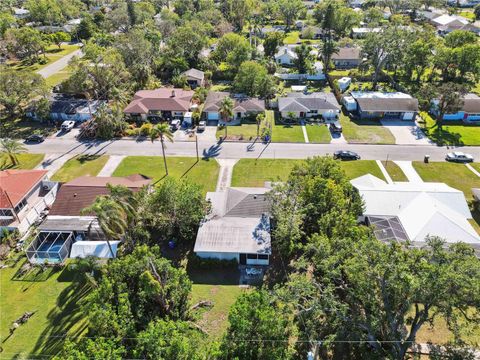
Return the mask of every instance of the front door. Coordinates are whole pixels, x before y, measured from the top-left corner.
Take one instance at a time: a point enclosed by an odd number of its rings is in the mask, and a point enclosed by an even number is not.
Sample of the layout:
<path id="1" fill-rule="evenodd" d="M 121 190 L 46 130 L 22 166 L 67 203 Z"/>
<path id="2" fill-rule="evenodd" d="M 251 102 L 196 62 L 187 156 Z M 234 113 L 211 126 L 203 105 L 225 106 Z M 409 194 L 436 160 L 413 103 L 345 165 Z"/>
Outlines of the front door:
<path id="1" fill-rule="evenodd" d="M 246 254 L 240 254 L 240 265 L 246 265 L 246 262 L 247 258 Z"/>

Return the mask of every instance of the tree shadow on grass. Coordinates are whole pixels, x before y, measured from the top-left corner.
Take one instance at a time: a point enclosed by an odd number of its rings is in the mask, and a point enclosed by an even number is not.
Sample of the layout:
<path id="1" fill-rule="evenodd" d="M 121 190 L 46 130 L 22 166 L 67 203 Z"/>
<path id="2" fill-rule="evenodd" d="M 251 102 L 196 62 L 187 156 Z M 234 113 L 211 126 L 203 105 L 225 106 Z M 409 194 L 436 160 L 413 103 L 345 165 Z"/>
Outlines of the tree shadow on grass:
<path id="1" fill-rule="evenodd" d="M 84 298 L 91 292 L 92 288 L 75 269 L 65 268 L 57 281 L 72 281 L 70 285 L 61 292 L 57 298 L 56 305 L 47 316 L 48 324 L 38 337 L 33 353 L 37 354 L 48 355 L 58 354 L 61 350 L 66 336 L 73 338 L 81 336 L 87 329 L 88 325 L 84 306 L 86 302 Z"/>
<path id="2" fill-rule="evenodd" d="M 435 126 L 428 129 L 427 130 L 428 137 L 439 146 L 462 146 L 464 145 L 461 134 L 457 133 L 450 132 L 446 130 L 438 128 L 439 127 Z"/>
<path id="3" fill-rule="evenodd" d="M 102 155 L 85 154 L 86 155 L 82 155 L 76 158 L 80 164 L 83 164 L 90 161 L 93 161 L 99 158 Z"/>

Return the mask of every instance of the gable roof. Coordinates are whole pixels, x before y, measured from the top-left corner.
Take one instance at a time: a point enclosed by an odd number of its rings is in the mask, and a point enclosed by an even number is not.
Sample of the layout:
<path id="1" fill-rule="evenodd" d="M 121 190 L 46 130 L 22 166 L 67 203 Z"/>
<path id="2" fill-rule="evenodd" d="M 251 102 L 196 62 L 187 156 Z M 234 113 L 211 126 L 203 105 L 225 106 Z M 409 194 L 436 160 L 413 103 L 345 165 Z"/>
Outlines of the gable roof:
<path id="1" fill-rule="evenodd" d="M 10 208 L 14 207 L 45 177 L 48 172 L 47 170 L 5 170 L 0 172 L 0 208 Z"/>
<path id="2" fill-rule="evenodd" d="M 418 100 L 405 93 L 397 92 L 374 92 L 352 91 L 351 95 L 356 101 L 362 111 L 369 112 L 414 112 L 418 111 Z"/>
<path id="3" fill-rule="evenodd" d="M 332 55 L 332 59 L 335 60 L 359 60 L 361 59 L 360 54 L 360 49 L 356 47 L 341 47 L 337 52 Z"/>
<path id="4" fill-rule="evenodd" d="M 299 93 L 291 93 L 286 97 L 279 98 L 278 103 L 280 112 L 306 112 L 314 110 L 320 111 L 335 110 L 337 111 L 341 108 L 333 93 L 322 93 L 318 92 L 316 93 L 307 94 Z"/>
<path id="5" fill-rule="evenodd" d="M 97 196 L 106 195 L 110 193 L 107 184 L 114 185 L 121 185 L 126 187 L 133 191 L 138 191 L 144 186 L 151 184 L 151 179 L 147 177 L 138 174 L 125 177 L 94 177 L 86 176 L 80 177 L 62 185 L 59 190 L 50 210 L 49 215 L 77 216 L 81 215 L 81 211 L 93 203 Z"/>
<path id="6" fill-rule="evenodd" d="M 480 238 L 468 221 L 472 217 L 462 192 L 443 183 L 421 183 L 401 182 L 390 184 L 371 175 L 367 175 L 351 180 L 352 184 L 360 193 L 365 203 L 364 216 L 385 217 L 397 217 L 410 241 L 422 243 L 427 235 L 438 236 L 450 243 L 461 241 L 472 244 L 480 245 Z"/>
<path id="7" fill-rule="evenodd" d="M 182 73 L 182 75 L 200 80 L 203 80 L 204 78 L 204 72 L 194 68 L 192 68 Z"/>
<path id="8" fill-rule="evenodd" d="M 297 54 L 295 52 L 291 47 L 287 46 L 281 46 L 275 55 L 275 57 L 276 59 L 284 56 L 285 55 L 289 57 L 290 58 L 295 59 L 297 58 Z"/>
<path id="9" fill-rule="evenodd" d="M 161 89 L 149 90 L 140 90 L 135 94 L 134 98 L 124 110 L 125 113 L 135 113 L 146 114 L 150 111 L 189 111 L 194 91 L 175 88 L 159 88 Z"/>
<path id="10" fill-rule="evenodd" d="M 469 23 L 468 19 L 465 18 L 460 16 L 444 14 L 439 16 L 432 19 L 431 21 L 436 24 L 441 26 L 445 26 L 450 24 L 453 23 L 460 23 L 464 25 L 468 24 Z"/>
<path id="11" fill-rule="evenodd" d="M 260 112 L 265 110 L 265 101 L 257 98 L 248 97 L 244 96 L 233 96 L 226 92 L 218 92 L 210 91 L 206 99 L 203 110 L 205 112 L 219 112 L 221 105 L 221 103 L 226 96 L 231 96 L 234 103 L 233 112 Z"/>

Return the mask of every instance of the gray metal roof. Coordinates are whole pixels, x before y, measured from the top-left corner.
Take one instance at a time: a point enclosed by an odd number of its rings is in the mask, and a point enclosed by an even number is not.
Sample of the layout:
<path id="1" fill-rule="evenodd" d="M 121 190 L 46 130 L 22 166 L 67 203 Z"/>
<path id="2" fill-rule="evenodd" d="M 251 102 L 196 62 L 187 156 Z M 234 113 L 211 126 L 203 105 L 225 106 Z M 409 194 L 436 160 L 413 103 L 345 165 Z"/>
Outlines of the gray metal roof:
<path id="1" fill-rule="evenodd" d="M 284 112 L 290 111 L 297 112 L 305 112 L 315 110 L 320 111 L 335 110 L 339 110 L 340 106 L 333 93 L 318 93 L 305 94 L 301 93 L 291 93 L 286 97 L 279 98 L 278 105 L 279 103 L 279 111 Z"/>

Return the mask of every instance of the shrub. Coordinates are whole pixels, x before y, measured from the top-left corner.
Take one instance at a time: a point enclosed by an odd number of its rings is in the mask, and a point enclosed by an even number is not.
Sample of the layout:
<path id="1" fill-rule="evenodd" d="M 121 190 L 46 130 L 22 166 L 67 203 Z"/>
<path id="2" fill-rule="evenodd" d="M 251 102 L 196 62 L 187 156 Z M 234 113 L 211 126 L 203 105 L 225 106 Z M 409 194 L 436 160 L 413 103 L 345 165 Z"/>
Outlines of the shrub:
<path id="1" fill-rule="evenodd" d="M 140 135 L 144 136 L 148 136 L 150 133 L 153 127 L 153 125 L 151 123 L 147 122 L 143 124 L 142 125 L 140 128 Z"/>
<path id="2" fill-rule="evenodd" d="M 228 260 L 223 260 L 211 258 L 205 259 L 207 258 L 201 258 L 195 255 L 189 261 L 189 266 L 195 269 L 218 269 L 235 268 L 239 265 L 236 259 Z"/>

